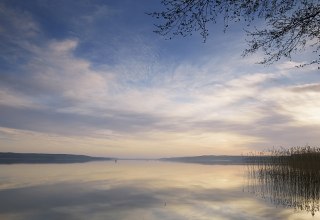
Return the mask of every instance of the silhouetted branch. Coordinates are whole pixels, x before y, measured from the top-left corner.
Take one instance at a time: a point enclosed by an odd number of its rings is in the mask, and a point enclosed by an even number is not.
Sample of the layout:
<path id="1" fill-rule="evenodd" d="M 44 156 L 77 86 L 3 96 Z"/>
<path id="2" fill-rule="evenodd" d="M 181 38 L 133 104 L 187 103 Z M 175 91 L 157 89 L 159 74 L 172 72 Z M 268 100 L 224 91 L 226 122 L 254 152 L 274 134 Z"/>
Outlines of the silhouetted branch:
<path id="1" fill-rule="evenodd" d="M 156 25 L 155 33 L 165 36 L 169 36 L 169 40 L 173 36 L 188 36 L 195 32 L 199 31 L 205 42 L 209 34 L 207 23 L 216 23 L 219 19 L 219 15 L 223 19 L 225 32 L 228 27 L 230 22 L 246 21 L 248 27 L 256 19 L 262 19 L 266 22 L 265 28 L 259 29 L 255 27 L 253 31 L 247 31 L 249 48 L 244 51 L 243 56 L 254 53 L 261 49 L 264 53 L 265 57 L 260 63 L 265 64 L 270 64 L 284 57 L 291 59 L 292 54 L 304 50 L 306 47 L 313 48 L 313 52 L 317 54 L 317 58 L 306 64 L 320 64 L 319 50 L 320 48 L 320 2 L 312 0 L 211 0 L 162 0 L 161 2 L 165 8 L 163 11 L 159 12 L 146 13 L 153 17 L 162 21 L 162 23 Z"/>

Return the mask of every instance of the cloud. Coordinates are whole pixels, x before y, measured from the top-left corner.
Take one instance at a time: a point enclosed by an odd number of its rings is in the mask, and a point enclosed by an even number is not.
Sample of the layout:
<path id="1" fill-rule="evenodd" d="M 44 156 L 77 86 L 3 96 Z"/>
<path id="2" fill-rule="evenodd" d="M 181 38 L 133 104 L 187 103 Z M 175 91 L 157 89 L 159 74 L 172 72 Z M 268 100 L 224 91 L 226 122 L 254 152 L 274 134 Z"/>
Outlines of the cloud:
<path id="1" fill-rule="evenodd" d="M 310 103 L 308 110 L 302 109 L 296 109 L 296 113 L 292 114 L 292 110 L 296 104 L 294 96 L 296 88 L 280 87 L 276 88 L 269 84 L 273 81 L 290 77 L 287 69 L 281 74 L 262 72 L 241 75 L 225 80 L 216 71 L 206 67 L 211 65 L 210 61 L 199 67 L 190 65 L 186 68 L 180 65 L 176 66 L 172 73 L 166 72 L 160 74 L 154 71 L 152 77 L 147 70 L 138 66 L 136 70 L 141 70 L 137 76 L 136 71 L 130 72 L 134 65 L 125 62 L 118 66 L 95 69 L 89 61 L 75 56 L 74 52 L 79 44 L 78 39 L 68 39 L 61 41 L 49 41 L 45 47 L 30 46 L 30 51 L 34 56 L 23 66 L 27 73 L 21 77 L 11 77 L 4 75 L 2 83 L 6 92 L 2 102 L 2 114 L 1 125 L 7 127 L 61 135 L 84 136 L 96 138 L 114 138 L 118 135 L 125 135 L 129 142 L 136 145 L 140 143 L 144 146 L 151 145 L 150 140 L 156 140 L 166 144 L 178 146 L 184 144 L 192 149 L 192 145 L 210 149 L 210 144 L 218 152 L 223 148 L 231 152 L 233 148 L 245 150 L 244 146 L 264 146 L 273 143 L 284 143 L 284 135 L 276 135 L 278 131 L 292 133 L 298 131 L 294 126 L 301 111 L 315 111 L 315 105 L 311 106 L 310 96 L 301 95 L 300 102 Z M 217 65 L 215 69 L 224 68 Z M 316 99 L 318 94 L 313 94 Z M 166 136 L 169 141 L 164 141 Z M 138 64 L 142 61 L 137 59 Z"/>
<path id="2" fill-rule="evenodd" d="M 295 86 L 291 88 L 293 90 L 291 91 L 298 92 L 314 92 L 319 93 L 320 91 L 320 83 L 313 83 L 311 84 L 307 84 Z"/>
<path id="3" fill-rule="evenodd" d="M 9 35 L 14 33 L 15 34 L 19 33 L 22 35 L 11 35 L 11 41 L 14 41 L 18 39 L 30 39 L 34 37 L 39 34 L 40 30 L 40 29 L 37 23 L 33 19 L 31 14 L 26 11 L 20 10 L 15 10 L 9 7 L 8 8 L 6 4 L 0 3 L 1 25 L 1 31 L 2 35 L 1 36 L 6 38 L 6 40 L 9 40 Z"/>
<path id="4" fill-rule="evenodd" d="M 29 97 L 22 94 L 17 93 L 11 89 L 7 88 L 3 87 L 5 88 L 0 88 L 0 104 L 3 105 L 15 107 L 19 107 L 21 108 L 25 107 L 34 108 L 39 108 L 40 106 L 35 102 L 29 99 Z"/>
<path id="5" fill-rule="evenodd" d="M 93 4 L 84 12 L 84 2 L 79 3 L 79 9 L 70 12 L 70 8 L 64 9 L 60 18 L 53 12 L 62 2 L 34 5 L 23 13 L 22 6 L 14 8 L 2 3 L 0 10 L 13 19 L 5 19 L 0 23 L 3 42 L 0 46 L 3 52 L 0 63 L 4 68 L 0 75 L 0 126 L 23 131 L 38 132 L 67 137 L 93 138 L 95 143 L 100 146 L 104 144 L 131 149 L 128 145 L 142 146 L 137 152 L 150 146 L 150 152 L 162 144 L 168 146 L 167 152 L 185 145 L 189 153 L 199 150 L 202 154 L 213 150 L 232 149 L 244 150 L 253 146 L 271 145 L 285 142 L 285 137 L 291 138 L 300 137 L 316 143 L 316 138 L 311 130 L 319 127 L 319 76 L 314 69 L 299 69 L 295 67 L 298 63 L 284 62 L 274 66 L 263 67 L 258 65 L 249 65 L 259 58 L 239 59 L 238 53 L 241 49 L 240 40 L 232 36 L 233 41 L 223 45 L 225 50 L 218 45 L 222 38 L 208 43 L 209 49 L 203 50 L 195 49 L 195 45 L 182 49 L 179 45 L 169 48 L 172 43 L 161 43 L 152 36 L 136 30 L 132 27 L 124 28 L 123 20 L 119 19 L 112 23 L 110 19 L 125 15 L 125 8 L 121 8 L 116 5 L 105 5 Z M 49 13 L 48 17 L 43 20 L 34 7 Z M 54 34 L 48 27 L 58 25 L 60 31 Z M 286 140 L 288 144 L 295 144 L 294 140 Z M 109 27 L 105 29 L 101 28 L 102 23 Z M 188 54 L 181 53 L 189 50 Z M 116 31 L 111 28 L 117 26 Z"/>

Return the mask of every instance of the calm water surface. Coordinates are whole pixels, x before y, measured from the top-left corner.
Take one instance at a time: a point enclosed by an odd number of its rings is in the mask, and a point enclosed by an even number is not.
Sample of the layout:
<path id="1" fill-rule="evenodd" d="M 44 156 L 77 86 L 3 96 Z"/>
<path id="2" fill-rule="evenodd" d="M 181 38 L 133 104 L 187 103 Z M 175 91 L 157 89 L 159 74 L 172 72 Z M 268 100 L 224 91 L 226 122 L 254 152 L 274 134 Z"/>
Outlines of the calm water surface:
<path id="1" fill-rule="evenodd" d="M 77 164 L 46 164 L 0 165 L 0 219 L 40 219 L 66 219 L 71 220 L 75 219 L 132 220 L 185 220 L 230 219 L 315 219 L 320 219 L 319 212 L 316 212 L 314 218 L 308 211 L 289 208 L 280 204 L 276 205 L 257 193 L 250 184 L 247 173 L 248 167 L 239 165 L 204 165 L 149 161 L 118 161 L 118 163 L 110 162 L 96 162 Z M 258 191 L 261 195 L 261 187 Z"/>

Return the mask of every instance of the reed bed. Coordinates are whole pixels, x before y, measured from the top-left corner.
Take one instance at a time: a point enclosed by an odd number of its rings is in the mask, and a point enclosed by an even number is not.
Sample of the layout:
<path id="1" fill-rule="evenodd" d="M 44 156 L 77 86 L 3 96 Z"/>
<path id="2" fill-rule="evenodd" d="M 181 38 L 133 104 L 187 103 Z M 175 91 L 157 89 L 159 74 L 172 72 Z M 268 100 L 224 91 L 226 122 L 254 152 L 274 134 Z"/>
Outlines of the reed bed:
<path id="1" fill-rule="evenodd" d="M 287 149 L 281 149 L 255 154 L 251 154 L 247 157 L 248 167 L 248 190 L 278 206 L 282 206 L 294 208 L 296 210 L 303 210 L 309 212 L 313 215 L 319 212 L 320 204 L 320 148 L 307 146 L 305 147 L 298 147 Z"/>
<path id="2" fill-rule="evenodd" d="M 249 153 L 245 158 L 246 162 L 250 164 L 259 164 L 282 165 L 287 165 L 295 168 L 308 169 L 316 169 L 316 170 L 320 169 L 320 148 L 318 147 L 304 146 L 306 147 L 294 147 L 287 149 L 282 148 L 269 150 L 265 152 Z"/>

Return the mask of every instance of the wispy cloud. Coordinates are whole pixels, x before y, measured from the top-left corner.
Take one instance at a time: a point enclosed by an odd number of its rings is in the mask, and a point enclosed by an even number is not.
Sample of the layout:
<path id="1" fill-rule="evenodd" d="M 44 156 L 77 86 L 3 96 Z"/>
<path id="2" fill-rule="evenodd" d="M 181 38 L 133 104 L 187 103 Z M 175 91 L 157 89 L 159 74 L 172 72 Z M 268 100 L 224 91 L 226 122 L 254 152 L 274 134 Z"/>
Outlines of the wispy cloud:
<path id="1" fill-rule="evenodd" d="M 211 52 L 207 49 L 202 52 L 192 47 L 188 55 L 180 53 L 178 59 L 171 55 L 183 51 L 176 47 L 174 53 L 169 50 L 169 46 L 150 35 L 146 35 L 129 28 L 122 32 L 97 29 L 104 22 L 110 22 L 110 17 L 124 15 L 123 11 L 107 6 L 99 7 L 95 4 L 77 20 L 75 15 L 70 16 L 70 24 L 62 23 L 69 28 L 71 33 L 63 30 L 60 37 L 52 37 L 41 21 L 29 11 L 25 12 L 1 4 L 0 9 L 6 19 L 2 20 L 1 27 L 2 51 L 1 60 L 2 70 L 0 76 L 0 125 L 5 129 L 12 129 L 27 139 L 28 132 L 38 133 L 44 141 L 47 135 L 55 135 L 55 140 L 71 140 L 78 144 L 82 140 L 89 149 L 90 144 L 96 146 L 95 152 L 103 152 L 103 148 L 115 154 L 165 155 L 178 154 L 182 150 L 187 154 L 224 153 L 237 153 L 256 148 L 284 144 L 290 145 L 310 143 L 317 143 L 319 140 L 315 131 L 320 128 L 319 75 L 315 69 L 309 68 L 302 69 L 296 68 L 298 63 L 286 62 L 267 67 L 252 64 L 259 58 L 239 59 L 242 46 L 240 39 L 230 38 L 231 42 L 223 44 L 226 50 L 216 51 L 219 46 L 209 42 Z M 8 146 L 23 144 L 22 138 L 13 140 Z M 64 151 L 61 143 L 54 146 L 57 151 Z M 2 137 L 10 137 L 10 132 L 2 132 Z M 85 31 L 82 23 L 91 25 Z M 221 35 L 216 44 L 222 41 Z"/>

